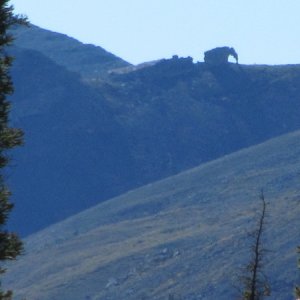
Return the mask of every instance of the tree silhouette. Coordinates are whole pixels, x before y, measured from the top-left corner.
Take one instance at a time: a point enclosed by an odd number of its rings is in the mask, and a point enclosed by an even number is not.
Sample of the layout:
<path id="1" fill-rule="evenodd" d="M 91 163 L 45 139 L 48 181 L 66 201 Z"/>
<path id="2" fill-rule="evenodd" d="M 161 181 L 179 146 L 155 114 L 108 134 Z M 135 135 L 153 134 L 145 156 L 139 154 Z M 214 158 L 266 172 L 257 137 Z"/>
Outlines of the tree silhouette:
<path id="1" fill-rule="evenodd" d="M 7 47 L 12 43 L 13 39 L 12 35 L 9 32 L 10 27 L 16 24 L 25 24 L 27 19 L 13 15 L 13 7 L 9 5 L 7 0 L 0 0 L 0 261 L 2 262 L 15 259 L 22 252 L 22 243 L 18 236 L 14 233 L 6 231 L 5 227 L 9 214 L 14 206 L 9 200 L 10 196 L 10 192 L 4 180 L 3 169 L 9 162 L 7 151 L 8 150 L 22 144 L 23 132 L 19 129 L 9 127 L 9 118 L 10 104 L 6 97 L 13 93 L 13 84 L 9 72 L 13 58 L 7 54 Z M 0 299 L 10 300 L 12 296 L 12 291 L 0 291 Z M 0 267 L 0 274 L 5 273 L 5 268 Z"/>
<path id="2" fill-rule="evenodd" d="M 253 240 L 251 247 L 251 258 L 245 269 L 245 275 L 239 277 L 243 285 L 242 298 L 244 300 L 261 300 L 270 295 L 270 288 L 266 277 L 263 272 L 264 262 L 264 255 L 266 250 L 263 246 L 263 235 L 265 228 L 266 209 L 267 205 L 265 199 L 263 191 L 262 190 L 260 198 L 262 205 L 261 210 L 258 216 L 257 224 L 255 230 L 249 235 Z"/>
<path id="3" fill-rule="evenodd" d="M 298 285 L 295 289 L 295 294 L 297 298 L 297 300 L 300 299 L 300 288 Z M 298 268 L 300 268 L 300 259 L 298 259 Z M 300 253 L 300 246 L 298 246 L 298 253 Z"/>

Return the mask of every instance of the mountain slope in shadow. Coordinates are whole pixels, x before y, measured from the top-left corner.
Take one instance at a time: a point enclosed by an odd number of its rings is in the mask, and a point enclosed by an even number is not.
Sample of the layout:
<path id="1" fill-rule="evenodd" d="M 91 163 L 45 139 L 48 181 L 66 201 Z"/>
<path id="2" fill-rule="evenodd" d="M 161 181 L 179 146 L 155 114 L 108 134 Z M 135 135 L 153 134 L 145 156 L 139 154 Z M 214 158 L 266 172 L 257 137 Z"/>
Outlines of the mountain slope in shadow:
<path id="1" fill-rule="evenodd" d="M 53 62 L 39 52 L 15 48 L 12 53 L 16 58 L 12 74 L 15 82 L 15 92 L 12 98 L 13 105 L 12 112 L 12 124 L 25 131 L 25 146 L 15 150 L 11 155 L 13 158 L 12 167 L 7 170 L 7 175 L 16 205 L 11 220 L 11 225 L 14 229 L 23 234 L 28 234 L 95 204 L 95 195 L 110 195 L 110 185 L 114 186 L 115 195 L 124 191 L 125 186 L 129 189 L 132 183 L 127 179 L 128 171 L 126 166 L 133 164 L 124 132 L 116 119 L 113 112 L 100 93 L 81 83 L 79 75 L 69 71 Z"/>

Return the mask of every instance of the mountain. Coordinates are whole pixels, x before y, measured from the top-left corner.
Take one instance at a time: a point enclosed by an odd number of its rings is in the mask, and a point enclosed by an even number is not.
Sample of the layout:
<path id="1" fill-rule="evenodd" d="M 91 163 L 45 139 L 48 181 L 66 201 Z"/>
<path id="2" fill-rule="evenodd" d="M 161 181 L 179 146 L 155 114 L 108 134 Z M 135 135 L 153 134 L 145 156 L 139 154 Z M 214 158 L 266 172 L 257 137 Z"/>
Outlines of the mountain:
<path id="1" fill-rule="evenodd" d="M 287 300 L 292 298 L 293 287 L 297 279 L 297 269 L 296 248 L 299 241 L 300 185 L 299 177 L 300 169 L 300 131 L 296 131 L 210 162 L 177 175 L 132 191 L 105 202 L 31 236 L 26 239 L 26 254 L 16 263 L 9 266 L 4 286 L 15 290 L 16 299 L 81 299 L 160 299 L 168 299 L 168 295 L 174 295 L 176 299 L 238 299 L 237 291 L 234 287 L 235 277 L 249 261 L 251 240 L 249 234 L 255 227 L 257 217 L 256 213 L 261 207 L 259 196 L 262 187 L 268 203 L 266 229 L 262 243 L 266 249 L 265 272 L 269 279 L 272 289 L 271 299 Z"/>
<path id="2" fill-rule="evenodd" d="M 300 69 L 298 65 L 292 66 L 249 66 L 228 64 L 224 66 L 211 66 L 204 63 L 193 63 L 191 58 L 175 58 L 168 60 L 163 60 L 153 66 L 125 74 L 113 76 L 109 83 L 100 85 L 101 91 L 115 111 L 122 126 L 128 130 L 133 149 L 136 155 L 138 169 L 143 166 L 139 178 L 147 177 L 148 182 L 174 174 L 204 162 L 224 155 L 245 147 L 256 144 L 272 137 L 298 129 L 300 125 L 300 108 L 299 104 L 300 96 L 298 85 L 300 78 Z"/>
<path id="3" fill-rule="evenodd" d="M 16 42 L 11 51 L 15 58 L 12 74 L 15 85 L 15 93 L 11 99 L 13 103 L 11 119 L 13 125 L 25 129 L 25 146 L 12 153 L 13 161 L 8 177 L 16 205 L 10 227 L 23 235 L 27 235 L 103 201 L 144 185 L 179 173 L 190 168 L 268 139 L 300 128 L 300 69 L 299 65 L 273 66 L 253 66 L 229 64 L 218 66 L 193 62 L 191 58 L 174 58 L 145 64 L 141 67 L 131 67 L 111 55 L 105 56 L 99 47 L 92 47 L 93 53 L 88 52 L 90 48 L 63 35 L 32 27 L 24 29 L 15 28 Z M 94 67 L 104 74 L 99 80 L 95 78 Z M 89 57 L 98 62 L 85 64 Z M 77 51 L 69 53 L 75 42 Z"/>
<path id="4" fill-rule="evenodd" d="M 82 84 L 79 76 L 54 63 L 37 51 L 15 48 L 12 52 L 16 58 L 12 74 L 16 88 L 13 98 L 12 121 L 14 126 L 22 128 L 25 133 L 25 145 L 12 153 L 13 161 L 12 167 L 8 171 L 7 177 L 14 194 L 16 205 L 12 218 L 12 226 L 24 235 L 61 219 L 95 203 L 95 195 L 107 194 L 110 186 L 114 184 L 114 193 L 120 193 L 131 186 L 126 176 L 126 165 L 132 163 L 126 144 L 124 131 L 115 119 L 113 112 L 107 105 L 100 93 Z M 122 143 L 122 149 L 117 147 Z M 90 203 L 88 199 L 94 199 Z"/>
<path id="5" fill-rule="evenodd" d="M 12 33 L 15 37 L 15 45 L 20 48 L 37 51 L 45 55 L 58 64 L 63 66 L 67 69 L 81 74 L 84 80 L 96 80 L 104 76 L 112 69 L 126 67 L 132 65 L 100 47 L 89 44 L 84 44 L 75 39 L 63 34 L 58 33 L 43 29 L 30 23 L 30 27 L 18 26 L 13 29 Z"/>

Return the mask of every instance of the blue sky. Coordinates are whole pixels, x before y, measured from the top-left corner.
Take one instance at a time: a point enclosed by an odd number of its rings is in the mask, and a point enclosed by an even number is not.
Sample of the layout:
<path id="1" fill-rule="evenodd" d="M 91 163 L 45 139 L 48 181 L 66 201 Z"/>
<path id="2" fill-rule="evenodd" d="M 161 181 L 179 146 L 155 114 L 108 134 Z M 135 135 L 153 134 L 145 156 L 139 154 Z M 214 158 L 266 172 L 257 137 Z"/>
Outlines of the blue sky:
<path id="1" fill-rule="evenodd" d="M 175 54 L 182 56 L 191 56 L 197 61 L 203 61 L 203 51 L 219 46 L 233 46 L 239 54 L 240 63 L 249 64 L 290 64 L 300 63 L 300 0 L 196 0 L 83 0 L 10 0 L 15 7 L 15 12 L 26 14 L 32 23 L 41 27 L 66 34 L 86 43 L 98 45 L 132 63 L 138 63 L 163 58 L 168 58 Z"/>

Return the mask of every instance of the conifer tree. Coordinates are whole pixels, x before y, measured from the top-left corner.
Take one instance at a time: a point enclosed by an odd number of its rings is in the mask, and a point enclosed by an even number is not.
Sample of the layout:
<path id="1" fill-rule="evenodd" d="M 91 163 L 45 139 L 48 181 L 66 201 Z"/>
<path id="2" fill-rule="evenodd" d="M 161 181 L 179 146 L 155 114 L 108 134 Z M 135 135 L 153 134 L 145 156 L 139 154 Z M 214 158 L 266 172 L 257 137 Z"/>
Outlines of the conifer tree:
<path id="1" fill-rule="evenodd" d="M 300 299 L 300 288 L 298 285 L 295 289 L 295 293 L 297 300 Z M 298 268 L 300 268 L 300 259 L 298 259 Z M 298 246 L 298 252 L 300 255 L 300 246 Z"/>
<path id="2" fill-rule="evenodd" d="M 242 300 L 261 300 L 270 295 L 270 289 L 267 278 L 264 274 L 263 270 L 264 264 L 264 255 L 266 250 L 263 246 L 263 234 L 265 229 L 266 207 L 267 206 L 264 195 L 262 190 L 260 197 L 262 204 L 261 212 L 258 216 L 258 219 L 256 228 L 251 235 L 253 239 L 251 250 L 251 258 L 245 269 L 245 275 L 239 277 L 243 285 Z"/>
<path id="3" fill-rule="evenodd" d="M 8 0 L 0 0 L 0 264 L 0 274 L 4 274 L 3 262 L 14 259 L 22 252 L 22 243 L 18 236 L 14 233 L 7 231 L 5 227 L 7 221 L 13 205 L 9 200 L 10 196 L 10 192 L 6 184 L 3 172 L 3 168 L 8 165 L 9 159 L 7 151 L 22 144 L 22 131 L 18 129 L 9 127 L 9 118 L 10 104 L 7 97 L 13 93 L 13 84 L 9 72 L 12 62 L 12 57 L 7 54 L 7 47 L 13 42 L 13 37 L 9 32 L 11 26 L 22 23 L 24 25 L 27 19 L 13 15 L 13 7 L 9 5 Z M 12 293 L 11 291 L 3 291 L 0 288 L 0 300 L 4 299 L 7 300 L 11 299 Z"/>

